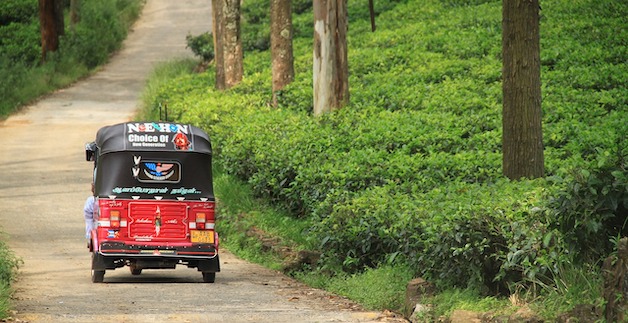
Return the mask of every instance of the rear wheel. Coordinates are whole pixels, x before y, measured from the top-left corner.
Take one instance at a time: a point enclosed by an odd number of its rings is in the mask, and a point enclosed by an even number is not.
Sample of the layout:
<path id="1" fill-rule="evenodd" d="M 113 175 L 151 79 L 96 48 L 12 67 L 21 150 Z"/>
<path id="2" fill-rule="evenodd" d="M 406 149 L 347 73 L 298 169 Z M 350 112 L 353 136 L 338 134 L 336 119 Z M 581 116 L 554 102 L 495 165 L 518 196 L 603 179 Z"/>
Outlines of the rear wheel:
<path id="1" fill-rule="evenodd" d="M 139 268 L 134 265 L 130 265 L 130 270 L 132 275 L 140 275 L 142 272 L 142 268 Z"/>
<path id="2" fill-rule="evenodd" d="M 102 256 L 96 252 L 92 252 L 92 263 L 91 278 L 93 283 L 102 283 L 104 279 L 105 271 L 106 270 L 102 269 L 102 266 L 98 266 L 103 263 L 103 256 Z"/>
<path id="3" fill-rule="evenodd" d="M 95 283 L 102 283 L 104 279 L 105 270 L 92 270 L 91 273 L 92 282 Z"/>
<path id="4" fill-rule="evenodd" d="M 213 283 L 215 282 L 216 274 L 215 272 L 204 272 L 202 273 L 203 277 L 203 282 L 208 283 Z"/>

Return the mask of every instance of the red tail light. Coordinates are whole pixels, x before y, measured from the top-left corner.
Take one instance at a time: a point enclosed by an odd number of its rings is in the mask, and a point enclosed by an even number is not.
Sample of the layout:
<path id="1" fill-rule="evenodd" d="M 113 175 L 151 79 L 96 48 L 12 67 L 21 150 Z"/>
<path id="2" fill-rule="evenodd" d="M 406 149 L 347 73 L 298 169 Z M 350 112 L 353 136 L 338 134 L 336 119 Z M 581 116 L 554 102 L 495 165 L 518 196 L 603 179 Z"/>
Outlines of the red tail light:
<path id="1" fill-rule="evenodd" d="M 120 227 L 120 211 L 118 210 L 111 210 L 110 213 L 110 226 L 114 228 L 116 228 Z"/>
<path id="2" fill-rule="evenodd" d="M 196 229 L 205 229 L 206 217 L 206 213 L 204 212 L 200 212 L 196 213 L 196 221 L 195 219 L 196 225 Z"/>
<path id="3" fill-rule="evenodd" d="M 213 204 L 211 208 L 206 207 L 201 210 L 192 212 L 193 215 L 190 223 L 189 224 L 190 229 L 204 230 L 208 230 L 214 229 L 214 224 L 215 220 L 214 215 Z"/>

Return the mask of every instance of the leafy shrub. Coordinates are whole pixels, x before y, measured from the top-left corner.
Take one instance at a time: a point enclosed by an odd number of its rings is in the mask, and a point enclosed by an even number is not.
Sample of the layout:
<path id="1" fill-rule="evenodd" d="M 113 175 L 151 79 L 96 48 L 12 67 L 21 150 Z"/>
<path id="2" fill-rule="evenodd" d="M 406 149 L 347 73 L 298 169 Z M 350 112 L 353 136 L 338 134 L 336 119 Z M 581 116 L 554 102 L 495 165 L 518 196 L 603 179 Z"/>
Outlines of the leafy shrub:
<path id="1" fill-rule="evenodd" d="M 11 23 L 29 23 L 33 20 L 36 20 L 38 17 L 38 5 L 37 1 L 31 0 L 13 0 L 11 1 L 4 1 L 0 2 L 0 27 L 8 25 Z M 1 41 L 4 38 L 0 38 Z"/>
<path id="2" fill-rule="evenodd" d="M 202 61 L 207 62 L 211 61 L 214 57 L 213 37 L 211 33 L 207 32 L 196 36 L 188 35 L 186 37 L 187 44 L 187 48 L 190 48 L 195 55 L 201 58 Z"/>
<path id="3" fill-rule="evenodd" d="M 605 140 L 607 145 L 594 146 L 590 159 L 582 168 L 574 168 L 566 177 L 557 179 L 564 189 L 553 202 L 553 207 L 556 213 L 558 228 L 564 233 L 569 245 L 576 247 L 572 251 L 586 259 L 595 261 L 609 254 L 613 249 L 610 237 L 623 237 L 628 235 L 628 147 L 626 140 L 627 130 L 625 126 L 627 120 L 619 118 L 605 126 L 606 132 Z"/>
<path id="4" fill-rule="evenodd" d="M 264 51 L 270 48 L 270 0 L 252 0 L 249 4 L 242 6 L 241 12 L 242 20 L 241 31 L 242 35 L 242 44 L 244 52 L 253 51 Z"/>
<path id="5" fill-rule="evenodd" d="M 312 9 L 313 3 L 312 1 L 304 0 L 294 0 L 296 1 L 292 1 L 292 8 L 293 14 L 300 15 L 306 13 L 310 10 Z"/>
<path id="6" fill-rule="evenodd" d="M 18 269 L 21 262 L 12 252 L 4 242 L 0 241 L 0 259 L 3 259 L 0 263 L 0 283 L 8 284 L 14 279 Z"/>
<path id="7" fill-rule="evenodd" d="M 16 277 L 18 268 L 23 262 L 18 258 L 17 258 L 4 242 L 0 240 L 0 319 L 5 318 L 9 315 L 9 311 L 10 307 L 8 302 L 11 292 L 10 285 Z"/>
<path id="8" fill-rule="evenodd" d="M 84 3 L 81 8 L 81 22 L 77 24 L 73 33 L 66 33 L 66 36 L 60 41 L 62 51 L 76 58 L 76 60 L 91 69 L 105 62 L 111 53 L 119 48 L 122 41 L 126 36 L 127 32 L 127 26 L 120 19 L 118 5 L 124 3 L 128 3 L 124 1 L 111 1 L 99 0 Z"/>
<path id="9" fill-rule="evenodd" d="M 324 215 L 315 227 L 323 246 L 325 260 L 349 271 L 388 262 L 397 257 L 403 258 L 415 268 L 420 268 L 419 274 L 445 285 L 463 287 L 471 284 L 485 291 L 507 293 L 511 285 L 522 282 L 534 283 L 551 279 L 563 257 L 564 246 L 559 232 L 548 227 L 543 199 L 544 194 L 533 181 L 518 188 L 512 187 L 506 180 L 492 185 L 462 184 L 434 189 L 426 193 L 416 193 L 409 196 L 395 192 L 391 187 L 368 190 L 362 194 L 344 197 L 333 202 L 329 215 Z"/>
<path id="10" fill-rule="evenodd" d="M 16 90 L 22 87 L 26 82 L 27 68 L 22 63 L 12 63 L 10 59 L 4 59 L 4 57 L 0 56 L 0 75 L 4 75 L 0 80 L 0 96 L 4 99 L 0 101 L 0 115 L 6 115 L 20 104 L 22 99 Z"/>
<path id="11" fill-rule="evenodd" d="M 39 62 L 41 55 L 41 48 L 40 44 L 41 40 L 38 25 L 32 24 L 11 24 L 7 26 L 0 27 L 0 55 L 1 55 L 10 62 L 33 65 Z M 13 39 L 20 39 L 19 43 L 10 42 Z"/>

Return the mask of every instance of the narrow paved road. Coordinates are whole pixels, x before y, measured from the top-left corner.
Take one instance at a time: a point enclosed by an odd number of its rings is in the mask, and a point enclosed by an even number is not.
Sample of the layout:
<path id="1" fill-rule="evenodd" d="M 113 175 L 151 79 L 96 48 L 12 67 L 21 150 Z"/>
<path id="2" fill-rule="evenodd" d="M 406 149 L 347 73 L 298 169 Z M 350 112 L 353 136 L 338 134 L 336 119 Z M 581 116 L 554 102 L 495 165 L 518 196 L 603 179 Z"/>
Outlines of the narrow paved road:
<path id="1" fill-rule="evenodd" d="M 139 21 L 120 52 L 99 73 L 68 88 L 55 93 L 0 123 L 0 231 L 5 232 L 11 247 L 24 261 L 16 288 L 14 303 L 18 320 L 32 322 L 351 322 L 392 321 L 375 312 L 362 311 L 356 305 L 341 298 L 302 285 L 280 274 L 241 260 L 226 252 L 221 255 L 221 270 L 214 284 L 203 284 L 200 272 L 182 266 L 172 270 L 146 270 L 139 276 L 132 276 L 125 268 L 107 272 L 104 284 L 92 284 L 90 277 L 90 255 L 85 246 L 82 212 L 83 201 L 90 194 L 91 164 L 84 161 L 84 143 L 92 140 L 97 129 L 103 125 L 125 121 L 132 117 L 146 76 L 156 62 L 169 58 L 191 54 L 185 47 L 185 36 L 189 33 L 196 34 L 210 30 L 210 0 L 149 0 Z"/>

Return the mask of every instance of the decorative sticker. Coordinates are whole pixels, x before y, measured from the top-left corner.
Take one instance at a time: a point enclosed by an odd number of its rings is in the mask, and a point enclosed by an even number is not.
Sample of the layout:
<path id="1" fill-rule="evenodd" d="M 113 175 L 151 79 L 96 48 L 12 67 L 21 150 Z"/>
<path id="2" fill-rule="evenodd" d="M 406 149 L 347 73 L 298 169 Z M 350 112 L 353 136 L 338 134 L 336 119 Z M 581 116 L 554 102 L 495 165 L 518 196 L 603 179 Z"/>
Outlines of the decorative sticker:
<path id="1" fill-rule="evenodd" d="M 141 156 L 133 156 L 134 165 L 132 171 L 132 173 L 134 178 L 141 182 L 151 182 L 174 183 L 178 183 L 181 178 L 181 165 L 175 161 L 162 161 L 148 160 L 144 161 Z"/>
<path id="2" fill-rule="evenodd" d="M 193 139 L 190 126 L 181 124 L 155 122 L 149 122 L 145 123 L 126 123 L 125 148 L 131 150 L 145 150 L 162 149 L 180 151 L 189 151 L 193 150 Z"/>
<path id="3" fill-rule="evenodd" d="M 134 193 L 137 194 L 148 194 L 152 195 L 157 194 L 165 194 L 169 191 L 167 187 L 161 188 L 150 188 L 134 186 L 135 187 L 116 187 L 112 189 L 112 192 L 116 194 L 125 194 L 123 193 L 130 194 Z"/>
<path id="4" fill-rule="evenodd" d="M 160 208 L 158 205 L 155 214 L 155 224 L 154 222 L 155 228 L 155 236 L 159 236 L 160 234 L 160 229 L 162 225 L 161 220 L 161 213 Z"/>

